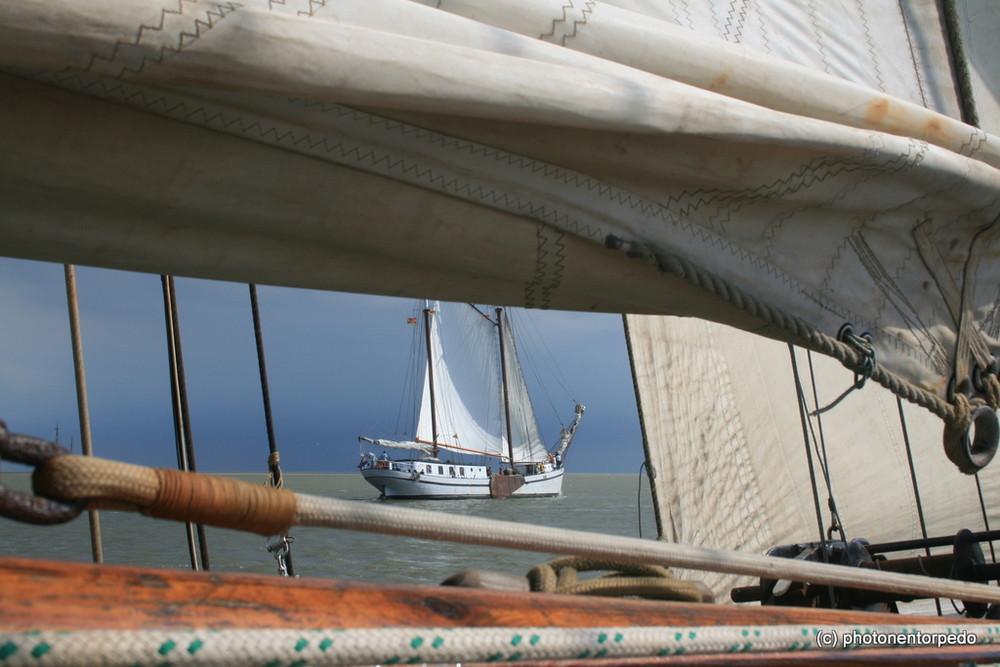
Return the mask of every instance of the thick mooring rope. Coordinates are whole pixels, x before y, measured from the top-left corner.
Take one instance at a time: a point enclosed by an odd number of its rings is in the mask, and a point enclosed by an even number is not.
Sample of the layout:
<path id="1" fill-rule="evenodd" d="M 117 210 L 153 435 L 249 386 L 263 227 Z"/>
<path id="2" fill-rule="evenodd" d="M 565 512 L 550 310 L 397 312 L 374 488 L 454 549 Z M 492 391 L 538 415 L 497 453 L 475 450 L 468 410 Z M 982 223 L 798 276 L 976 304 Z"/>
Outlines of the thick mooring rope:
<path id="1" fill-rule="evenodd" d="M 922 648 L 992 644 L 1000 641 L 1000 625 L 917 625 L 827 626 L 786 624 L 769 626 L 609 627 L 402 628 L 342 629 L 180 631 L 176 630 L 0 633 L 0 662 L 5 665 L 74 665 L 82 663 L 108 665 L 169 664 L 247 665 L 251 664 L 330 665 L 501 662 L 524 660 L 584 660 L 708 654 L 847 650 L 861 648 Z"/>
<path id="2" fill-rule="evenodd" d="M 636 564 L 651 564 L 848 587 L 926 597 L 939 597 L 1000 604 L 1000 588 L 967 582 L 830 565 L 670 543 L 486 519 L 469 522 L 464 517 L 430 511 L 299 494 L 225 478 L 146 468 L 94 458 L 68 455 L 52 457 L 38 466 L 33 477 L 36 494 L 63 500 L 85 499 L 105 506 L 110 503 L 163 518 L 202 521 L 207 524 L 271 535 L 286 532 L 293 525 L 327 527 L 565 555 L 569 554 Z"/>

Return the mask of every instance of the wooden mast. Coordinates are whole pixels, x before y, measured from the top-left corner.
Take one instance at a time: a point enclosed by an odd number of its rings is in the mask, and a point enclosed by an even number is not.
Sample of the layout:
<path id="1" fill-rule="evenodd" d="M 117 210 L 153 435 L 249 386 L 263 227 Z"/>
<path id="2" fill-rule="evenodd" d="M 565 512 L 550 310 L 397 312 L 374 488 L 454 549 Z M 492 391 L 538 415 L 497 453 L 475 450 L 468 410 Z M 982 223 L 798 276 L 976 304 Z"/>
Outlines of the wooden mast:
<path id="1" fill-rule="evenodd" d="M 499 339 L 500 359 L 504 409 L 508 442 L 508 450 L 510 465 L 510 474 L 498 474 L 493 476 L 490 481 L 490 496 L 495 499 L 508 497 L 525 483 L 524 477 L 516 472 L 513 444 L 513 433 L 511 425 L 507 371 L 502 314 L 502 309 L 498 307 L 496 311 L 496 323 Z"/>
<path id="2" fill-rule="evenodd" d="M 502 309 L 498 307 L 496 310 L 496 320 L 499 339 L 499 343 L 503 398 L 504 409 L 508 447 L 511 468 L 516 472 L 513 444 L 513 434 L 511 424 L 507 371 L 502 314 Z"/>
<path id="3" fill-rule="evenodd" d="M 431 308 L 425 307 L 423 311 L 424 315 L 425 337 L 427 350 L 428 376 L 428 381 L 430 397 L 431 418 L 432 426 L 432 441 L 433 445 L 432 456 L 438 459 L 438 430 L 436 412 L 435 392 L 433 366 L 432 345 L 430 317 L 434 312 Z"/>

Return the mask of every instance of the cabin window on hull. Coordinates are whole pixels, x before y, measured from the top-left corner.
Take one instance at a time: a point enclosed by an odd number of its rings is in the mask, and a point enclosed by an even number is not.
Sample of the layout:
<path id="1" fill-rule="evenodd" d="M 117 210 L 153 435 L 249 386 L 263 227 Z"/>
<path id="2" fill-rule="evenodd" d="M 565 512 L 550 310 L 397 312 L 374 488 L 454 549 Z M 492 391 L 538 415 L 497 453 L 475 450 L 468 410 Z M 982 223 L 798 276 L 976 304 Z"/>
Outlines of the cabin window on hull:
<path id="1" fill-rule="evenodd" d="M 428 465 L 426 467 L 426 473 L 431 474 L 432 474 L 432 466 Z"/>
<path id="2" fill-rule="evenodd" d="M 466 476 L 464 467 L 460 467 L 459 470 L 459 472 L 460 476 L 464 478 Z"/>
<path id="3" fill-rule="evenodd" d="M 440 475 L 444 475 L 444 470 L 443 466 L 438 466 L 438 474 Z"/>

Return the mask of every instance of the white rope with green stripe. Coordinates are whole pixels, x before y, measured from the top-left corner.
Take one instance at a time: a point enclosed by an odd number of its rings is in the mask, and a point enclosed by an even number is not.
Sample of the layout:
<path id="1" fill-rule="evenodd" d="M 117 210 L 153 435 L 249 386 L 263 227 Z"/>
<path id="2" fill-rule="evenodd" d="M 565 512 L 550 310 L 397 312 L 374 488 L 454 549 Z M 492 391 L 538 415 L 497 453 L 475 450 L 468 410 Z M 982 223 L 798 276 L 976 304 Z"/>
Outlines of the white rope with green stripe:
<path id="1" fill-rule="evenodd" d="M 709 654 L 914 647 L 965 646 L 1000 643 L 1000 625 L 982 624 L 899 625 L 859 626 L 784 625 L 774 626 L 525 628 L 337 629 L 303 630 L 157 630 L 0 633 L 0 665 L 268 665 L 272 666 L 500 662 L 523 660 L 653 657 L 683 654 Z"/>

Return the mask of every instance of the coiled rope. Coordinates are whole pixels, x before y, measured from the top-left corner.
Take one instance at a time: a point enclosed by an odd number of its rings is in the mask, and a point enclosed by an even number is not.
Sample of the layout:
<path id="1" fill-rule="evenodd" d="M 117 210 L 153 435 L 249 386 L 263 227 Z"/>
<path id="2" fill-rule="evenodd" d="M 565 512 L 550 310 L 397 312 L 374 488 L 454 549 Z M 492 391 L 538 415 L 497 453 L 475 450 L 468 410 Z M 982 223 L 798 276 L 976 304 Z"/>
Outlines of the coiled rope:
<path id="1" fill-rule="evenodd" d="M 694 602 L 711 601 L 699 585 L 692 582 L 677 579 L 667 568 L 657 565 L 624 563 L 613 561 L 570 556 L 534 566 L 527 575 L 532 591 L 565 594 L 616 596 L 634 596 L 644 598 Z M 581 580 L 577 574 L 588 571 L 608 571 L 608 573 L 597 577 Z"/>

